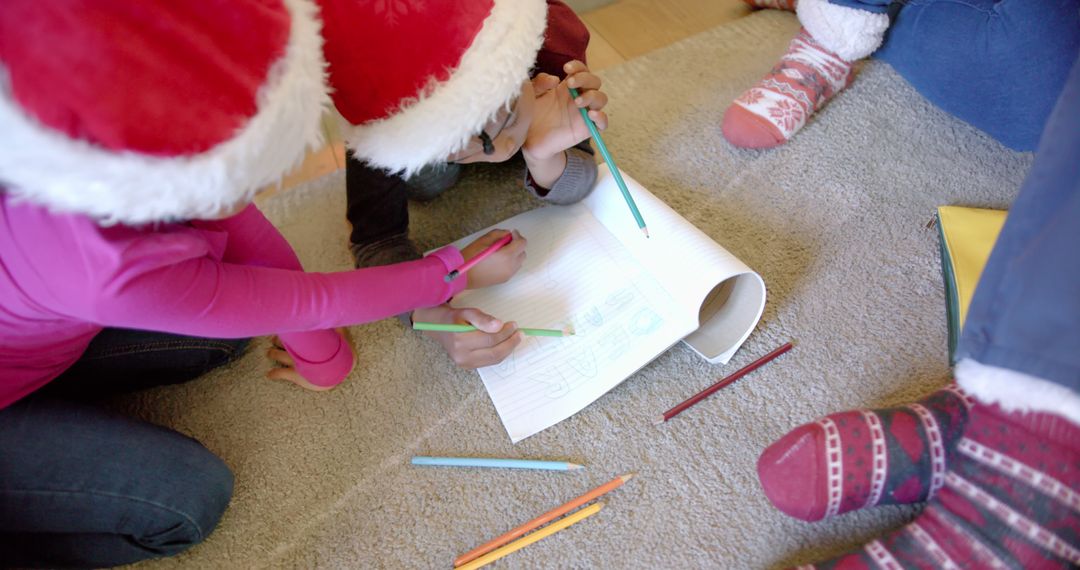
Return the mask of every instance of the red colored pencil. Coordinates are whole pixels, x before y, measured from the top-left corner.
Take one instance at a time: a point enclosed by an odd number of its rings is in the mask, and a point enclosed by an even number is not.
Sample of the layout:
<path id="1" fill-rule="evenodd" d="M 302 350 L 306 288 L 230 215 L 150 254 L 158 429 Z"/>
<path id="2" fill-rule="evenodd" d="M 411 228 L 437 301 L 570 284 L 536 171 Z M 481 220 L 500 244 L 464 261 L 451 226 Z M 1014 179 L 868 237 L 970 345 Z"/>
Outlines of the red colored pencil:
<path id="1" fill-rule="evenodd" d="M 734 382 L 740 378 L 791 349 L 793 346 L 793 342 L 788 342 L 749 364 L 669 410 L 655 420 L 653 424 L 658 425 L 667 421 L 722 388 Z"/>
<path id="2" fill-rule="evenodd" d="M 483 250 L 474 257 L 469 260 L 465 261 L 462 265 L 448 273 L 444 278 L 445 282 L 450 282 L 503 247 L 508 244 L 513 240 L 513 234 L 511 231 Z"/>

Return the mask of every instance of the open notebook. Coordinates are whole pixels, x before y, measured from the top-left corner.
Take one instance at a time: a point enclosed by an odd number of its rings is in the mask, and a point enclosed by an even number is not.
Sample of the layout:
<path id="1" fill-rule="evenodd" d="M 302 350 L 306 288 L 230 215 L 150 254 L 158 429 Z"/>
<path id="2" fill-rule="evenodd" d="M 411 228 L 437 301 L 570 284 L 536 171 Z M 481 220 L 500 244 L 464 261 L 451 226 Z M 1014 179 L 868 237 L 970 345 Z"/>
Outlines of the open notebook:
<path id="1" fill-rule="evenodd" d="M 560 329 L 569 324 L 577 334 L 563 338 L 529 337 L 500 365 L 478 369 L 511 440 L 516 443 L 577 413 L 682 339 L 708 361 L 726 363 L 759 321 L 765 302 L 765 288 L 761 277 L 628 176 L 622 173 L 650 230 L 651 240 L 643 237 L 609 171 L 602 165 L 594 191 L 584 202 L 569 206 L 551 206 L 523 213 L 492 226 L 505 229 L 518 229 L 528 240 L 528 259 L 520 272 L 507 283 L 494 287 L 464 292 L 453 300 L 453 306 L 473 306 L 518 326 Z M 488 229 L 456 242 L 461 247 Z"/>
<path id="2" fill-rule="evenodd" d="M 953 206 L 942 206 L 937 210 L 943 276 L 945 288 L 950 362 L 955 363 L 955 352 L 970 302 L 979 279 L 1007 216 L 1007 211 Z"/>

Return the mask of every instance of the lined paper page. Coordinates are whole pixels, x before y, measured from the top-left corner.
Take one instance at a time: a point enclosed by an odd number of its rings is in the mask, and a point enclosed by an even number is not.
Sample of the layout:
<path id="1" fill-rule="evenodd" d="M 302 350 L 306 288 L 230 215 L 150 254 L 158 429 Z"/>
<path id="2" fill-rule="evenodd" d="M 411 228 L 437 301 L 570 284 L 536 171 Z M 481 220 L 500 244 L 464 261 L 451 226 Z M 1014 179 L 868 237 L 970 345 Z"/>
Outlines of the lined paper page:
<path id="1" fill-rule="evenodd" d="M 680 303 L 685 311 L 692 311 L 695 316 L 709 292 L 718 284 L 735 275 L 753 272 L 750 268 L 656 197 L 623 171 L 622 175 L 651 234 L 647 240 L 638 227 L 627 204 L 606 165 L 600 165 L 596 188 L 583 203 L 606 229 L 627 248 L 636 260 Z"/>
<path id="2" fill-rule="evenodd" d="M 528 256 L 524 268 L 508 283 L 491 288 L 464 292 L 452 301 L 455 307 L 477 307 L 494 316 L 526 327 L 559 329 L 571 324 L 577 335 L 563 338 L 529 337 L 502 364 L 478 370 L 513 443 L 569 418 L 604 394 L 696 328 L 697 307 L 681 310 L 667 290 L 580 204 L 564 207 L 553 206 L 527 212 L 496 225 L 504 229 L 518 229 L 528 240 Z"/>

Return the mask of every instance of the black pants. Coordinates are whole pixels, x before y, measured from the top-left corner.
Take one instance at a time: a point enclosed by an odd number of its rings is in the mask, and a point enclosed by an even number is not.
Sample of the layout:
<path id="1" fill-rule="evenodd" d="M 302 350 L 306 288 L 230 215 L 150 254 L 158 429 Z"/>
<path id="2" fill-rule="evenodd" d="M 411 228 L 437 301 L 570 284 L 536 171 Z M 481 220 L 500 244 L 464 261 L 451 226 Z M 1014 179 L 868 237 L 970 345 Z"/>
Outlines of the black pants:
<path id="1" fill-rule="evenodd" d="M 349 241 L 353 244 L 366 244 L 382 240 L 389 237 L 407 232 L 409 223 L 407 186 L 402 177 L 371 167 L 353 157 L 351 151 L 346 152 L 346 170 L 347 218 L 352 227 Z"/>

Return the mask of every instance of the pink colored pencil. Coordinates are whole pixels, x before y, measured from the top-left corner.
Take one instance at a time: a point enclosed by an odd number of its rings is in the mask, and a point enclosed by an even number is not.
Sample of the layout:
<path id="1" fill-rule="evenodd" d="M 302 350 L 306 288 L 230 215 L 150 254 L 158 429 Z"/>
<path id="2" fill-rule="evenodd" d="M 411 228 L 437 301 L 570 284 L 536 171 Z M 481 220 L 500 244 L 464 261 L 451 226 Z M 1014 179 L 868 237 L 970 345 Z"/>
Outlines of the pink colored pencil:
<path id="1" fill-rule="evenodd" d="M 698 393 L 685 401 L 670 409 L 654 421 L 656 425 L 664 423 L 720 389 L 734 382 L 740 378 L 791 349 L 793 346 L 793 342 L 788 342 L 765 355 Z"/>
<path id="2" fill-rule="evenodd" d="M 448 273 L 444 278 L 445 282 L 450 282 L 503 247 L 508 244 L 513 240 L 513 232 L 507 234 L 483 250 L 474 257 L 469 260 L 465 261 L 462 265 Z"/>

